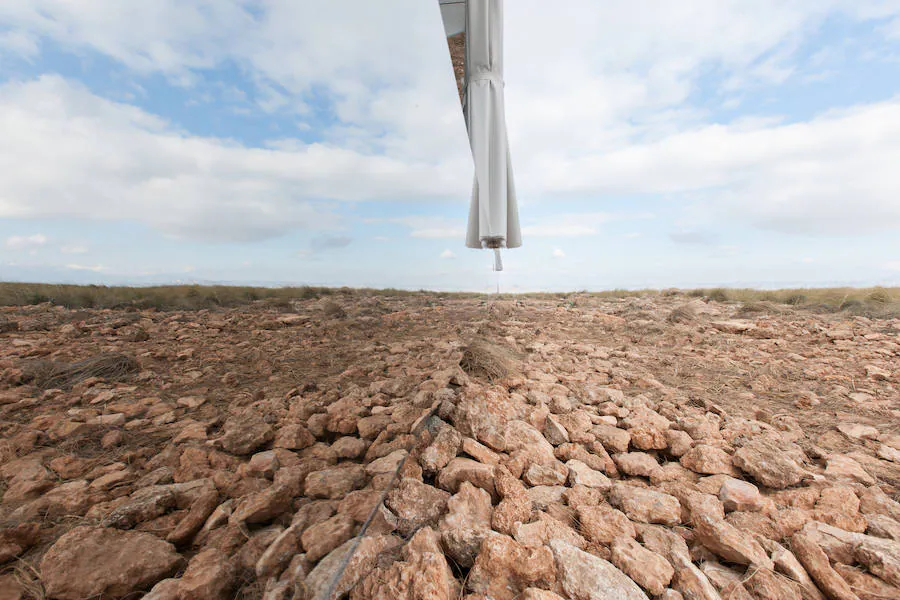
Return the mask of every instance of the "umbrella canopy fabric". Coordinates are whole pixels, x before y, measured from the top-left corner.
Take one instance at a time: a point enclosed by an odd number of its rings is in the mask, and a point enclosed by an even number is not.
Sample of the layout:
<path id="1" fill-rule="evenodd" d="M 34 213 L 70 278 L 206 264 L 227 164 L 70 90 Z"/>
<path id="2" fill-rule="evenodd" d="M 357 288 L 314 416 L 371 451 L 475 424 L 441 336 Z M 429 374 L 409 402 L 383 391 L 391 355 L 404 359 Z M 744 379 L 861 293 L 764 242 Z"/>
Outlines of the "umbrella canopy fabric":
<path id="1" fill-rule="evenodd" d="M 463 97 L 463 107 L 475 168 L 475 173 L 466 240 L 467 248 L 494 248 L 497 259 L 495 268 L 502 269 L 499 257 L 499 248 L 515 248 L 521 246 L 521 234 L 505 119 L 503 68 L 503 0 L 440 0 L 446 33 L 459 30 L 459 6 L 464 6 L 465 56 L 465 87 Z"/>

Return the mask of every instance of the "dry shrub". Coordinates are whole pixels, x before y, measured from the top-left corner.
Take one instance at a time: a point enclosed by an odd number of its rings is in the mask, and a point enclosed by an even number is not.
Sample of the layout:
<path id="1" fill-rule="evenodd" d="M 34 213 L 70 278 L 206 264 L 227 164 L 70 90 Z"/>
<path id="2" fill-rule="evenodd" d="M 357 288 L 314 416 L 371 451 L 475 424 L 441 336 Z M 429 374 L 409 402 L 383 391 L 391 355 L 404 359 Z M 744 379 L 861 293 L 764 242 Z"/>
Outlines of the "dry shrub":
<path id="1" fill-rule="evenodd" d="M 666 319 L 670 323 L 691 323 L 697 321 L 697 316 L 694 307 L 688 304 L 684 304 L 673 309 Z"/>
<path id="2" fill-rule="evenodd" d="M 322 305 L 322 309 L 324 313 L 327 317 L 342 318 L 346 316 L 346 312 L 340 305 L 333 301 L 328 300 Z"/>
<path id="3" fill-rule="evenodd" d="M 461 368 L 470 375 L 485 379 L 491 382 L 497 382 L 520 373 L 519 364 L 520 360 L 514 351 L 498 342 L 494 342 L 484 339 L 477 339 L 469 342 L 463 349 L 463 353 L 460 363 Z"/>
<path id="4" fill-rule="evenodd" d="M 23 366 L 26 381 L 30 381 L 40 388 L 45 389 L 57 388 L 66 389 L 79 382 L 92 377 L 96 377 L 110 381 L 117 380 L 140 370 L 140 365 L 135 359 L 125 355 L 116 353 L 106 353 L 84 360 L 71 363 L 58 362 L 43 360 L 30 361 Z"/>

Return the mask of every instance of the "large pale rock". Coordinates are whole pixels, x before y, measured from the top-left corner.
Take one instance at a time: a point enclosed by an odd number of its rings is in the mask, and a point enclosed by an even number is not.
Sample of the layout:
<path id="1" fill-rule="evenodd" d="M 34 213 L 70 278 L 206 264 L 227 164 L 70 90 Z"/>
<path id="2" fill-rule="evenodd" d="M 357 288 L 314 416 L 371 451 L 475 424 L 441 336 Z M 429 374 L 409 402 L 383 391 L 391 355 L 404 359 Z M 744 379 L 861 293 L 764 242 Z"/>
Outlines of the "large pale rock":
<path id="1" fill-rule="evenodd" d="M 650 477 L 661 468 L 656 459 L 644 452 L 632 452 L 628 453 L 617 454 L 612 457 L 618 469 L 627 475 L 634 476 Z"/>
<path id="2" fill-rule="evenodd" d="M 698 444 L 685 453 L 680 459 L 680 464 L 686 468 L 696 473 L 707 475 L 723 474 L 728 475 L 738 475 L 737 471 L 732 463 L 732 457 L 727 453 L 719 448 L 713 446 L 702 444 Z"/>
<path id="3" fill-rule="evenodd" d="M 774 565 L 763 548 L 749 535 L 741 531 L 724 521 L 718 520 L 702 515 L 693 519 L 694 533 L 697 540 L 710 550 L 727 561 L 744 565 L 753 565 L 771 570 L 775 569 Z"/>
<path id="4" fill-rule="evenodd" d="M 859 462 L 848 456 L 835 454 L 828 457 L 825 472 L 825 477 L 830 480 L 841 483 L 860 483 L 867 486 L 875 485 L 876 481 L 862 466 Z"/>
<path id="5" fill-rule="evenodd" d="M 900 542 L 872 537 L 873 536 L 860 535 L 854 550 L 857 561 L 867 567 L 870 572 L 892 585 L 900 587 Z"/>
<path id="6" fill-rule="evenodd" d="M 804 600 L 825 600 L 803 566 L 799 562 L 794 554 L 776 542 L 769 540 L 761 539 L 760 542 L 769 553 L 777 571 L 790 579 L 797 584 Z"/>
<path id="7" fill-rule="evenodd" d="M 446 511 L 450 493 L 411 478 L 403 478 L 400 482 L 387 496 L 386 505 L 398 518 L 398 531 L 403 535 L 409 535 L 421 527 L 428 525 L 436 525 L 439 519 Z"/>
<path id="8" fill-rule="evenodd" d="M 473 565 L 483 541 L 490 533 L 492 514 L 491 497 L 487 492 L 467 482 L 463 482 L 458 493 L 449 498 L 446 504 L 446 514 L 439 525 L 444 546 L 449 556 L 461 566 L 469 567 Z"/>
<path id="9" fill-rule="evenodd" d="M 693 439 L 687 432 L 679 430 L 669 429 L 666 433 L 669 454 L 678 459 L 690 450 L 693 443 Z"/>
<path id="10" fill-rule="evenodd" d="M 524 406 L 512 399 L 509 394 L 496 388 L 482 389 L 474 388 L 462 390 L 453 415 L 453 422 L 461 434 L 470 436 L 497 452 L 506 450 L 506 429 L 508 421 L 524 416 Z"/>
<path id="11" fill-rule="evenodd" d="M 297 525 L 293 525 L 283 531 L 268 547 L 256 563 L 255 570 L 258 579 L 263 581 L 271 577 L 278 576 L 290 563 L 294 556 L 302 552 L 301 534 L 303 533 L 303 528 Z"/>
<path id="12" fill-rule="evenodd" d="M 869 535 L 889 539 L 900 542 L 900 523 L 893 519 L 885 515 L 871 515 L 866 518 L 867 527 L 866 531 Z"/>
<path id="13" fill-rule="evenodd" d="M 832 568 L 827 555 L 818 545 L 813 537 L 807 531 L 801 531 L 793 536 L 791 540 L 791 547 L 793 552 L 822 592 L 831 600 L 859 600 L 845 580 Z"/>
<path id="14" fill-rule="evenodd" d="M 752 597 L 759 600 L 802 600 L 802 595 L 799 586 L 795 583 L 784 578 L 767 569 L 750 569 L 741 583 Z"/>
<path id="15" fill-rule="evenodd" d="M 462 442 L 462 437 L 458 431 L 452 427 L 446 426 L 439 431 L 434 440 L 428 447 L 423 450 L 419 456 L 419 462 L 424 472 L 429 474 L 433 474 L 444 468 L 458 453 Z"/>
<path id="16" fill-rule="evenodd" d="M 311 434 L 307 428 L 300 424 L 292 423 L 282 427 L 275 433 L 273 446 L 276 448 L 282 448 L 292 450 L 301 450 L 311 446 L 315 443 L 315 437 Z"/>
<path id="17" fill-rule="evenodd" d="M 557 446 L 570 441 L 569 434 L 565 427 L 561 424 L 556 416 L 552 415 L 548 415 L 545 421 L 543 433 L 548 442 L 555 446 Z"/>
<path id="18" fill-rule="evenodd" d="M 880 600 L 900 598 L 900 587 L 893 586 L 876 577 L 872 576 L 861 569 L 838 563 L 834 565 L 835 571 L 844 579 L 861 600 Z"/>
<path id="19" fill-rule="evenodd" d="M 454 458 L 437 476 L 437 485 L 442 489 L 455 494 L 463 482 L 467 482 L 486 491 L 493 496 L 495 492 L 494 481 L 494 467 L 465 458 Z"/>
<path id="20" fill-rule="evenodd" d="M 306 596 L 301 594 L 299 598 L 319 600 L 336 600 L 343 597 L 366 575 L 370 572 L 382 554 L 398 547 L 402 542 L 399 538 L 389 535 L 362 537 L 357 546 L 354 539 L 349 540 L 322 559 L 303 581 L 301 587 Z M 352 550 L 347 566 L 329 598 L 325 593 L 338 570 Z"/>
<path id="21" fill-rule="evenodd" d="M 99 527 L 79 526 L 64 535 L 46 552 L 41 562 L 41 579 L 49 597 L 65 600 L 81 600 L 95 596 L 120 597 L 148 588 L 172 574 L 183 561 L 172 545 L 150 534 L 135 532 L 128 532 Z"/>
<path id="22" fill-rule="evenodd" d="M 218 549 L 212 548 L 202 551 L 193 557 L 179 583 L 179 591 L 182 598 L 194 600 L 225 600 L 231 598 L 236 578 L 236 571 L 229 557 Z"/>
<path id="23" fill-rule="evenodd" d="M 604 491 L 612 488 L 612 483 L 609 478 L 599 471 L 593 469 L 583 462 L 575 459 L 572 459 L 565 463 L 568 470 L 568 484 L 571 488 L 577 485 L 582 485 L 586 487 L 599 489 Z"/>
<path id="24" fill-rule="evenodd" d="M 721 596 L 705 574 L 691 562 L 686 553 L 676 552 L 670 555 L 670 560 L 673 565 L 675 572 L 672 583 L 672 587 L 683 595 L 684 599 L 697 600 L 723 600 Z"/>
<path id="25" fill-rule="evenodd" d="M 580 506 L 577 510 L 578 519 L 581 525 L 581 532 L 590 540 L 601 545 L 609 545 L 618 537 L 625 536 L 633 538 L 637 535 L 634 526 L 625 514 L 605 504 L 595 506 Z"/>
<path id="26" fill-rule="evenodd" d="M 592 433 L 608 452 L 618 454 L 627 452 L 631 441 L 631 434 L 627 431 L 611 425 L 603 424 L 598 424 L 592 429 Z"/>
<path id="27" fill-rule="evenodd" d="M 350 600 L 455 600 L 458 596 L 458 585 L 447 562 L 440 549 L 436 533 L 430 528 L 420 529 L 403 550 L 404 560 L 395 562 L 388 567 L 377 569 L 363 578 L 350 594 Z"/>
<path id="28" fill-rule="evenodd" d="M 751 440 L 735 452 L 733 458 L 733 464 L 763 485 L 775 489 L 782 489 L 799 483 L 803 477 L 804 472 L 800 464 L 778 444 L 767 438 L 760 437 Z"/>
<path id="29" fill-rule="evenodd" d="M 750 483 L 745 481 L 732 478 L 728 478 L 723 482 L 719 492 L 719 497 L 726 511 L 753 511 L 761 509 L 763 505 L 763 499 L 757 487 Z"/>
<path id="30" fill-rule="evenodd" d="M 632 538 L 624 536 L 614 540 L 611 547 L 611 560 L 613 564 L 651 594 L 656 595 L 662 594 L 664 590 L 669 584 L 674 574 L 674 570 L 670 563 L 660 555 L 645 548 Z"/>
<path id="31" fill-rule="evenodd" d="M 681 521 L 681 506 L 677 498 L 668 494 L 625 484 L 618 483 L 613 486 L 609 496 L 609 503 L 624 512 L 631 520 L 646 523 L 656 523 L 670 525 L 678 525 Z"/>
<path id="32" fill-rule="evenodd" d="M 547 547 L 534 548 L 525 546 L 506 536 L 498 534 L 485 539 L 472 569 L 469 574 L 467 586 L 470 591 L 484 595 L 494 600 L 513 600 L 528 587 L 550 587 L 556 582 L 556 568 L 553 555 Z"/>
<path id="33" fill-rule="evenodd" d="M 584 538 L 567 525 L 545 513 L 539 511 L 537 521 L 530 523 L 517 525 L 513 533 L 514 539 L 527 546 L 536 547 L 546 546 L 552 539 L 559 539 L 581 549 L 585 548 L 587 544 Z"/>
<path id="34" fill-rule="evenodd" d="M 521 479 L 530 486 L 553 485 L 561 485 L 566 482 L 568 474 L 568 468 L 562 463 L 554 459 L 552 463 L 543 464 L 533 463 L 527 468 Z"/>
<path id="35" fill-rule="evenodd" d="M 559 540 L 552 540 L 550 545 L 556 565 L 560 586 L 572 600 L 647 600 L 647 596 L 635 582 L 610 563 Z"/>
<path id="36" fill-rule="evenodd" d="M 878 514 L 885 515 L 897 521 L 900 521 L 900 502 L 893 500 L 878 487 L 874 487 L 867 488 L 860 498 L 860 510 L 863 514 L 868 515 Z"/>

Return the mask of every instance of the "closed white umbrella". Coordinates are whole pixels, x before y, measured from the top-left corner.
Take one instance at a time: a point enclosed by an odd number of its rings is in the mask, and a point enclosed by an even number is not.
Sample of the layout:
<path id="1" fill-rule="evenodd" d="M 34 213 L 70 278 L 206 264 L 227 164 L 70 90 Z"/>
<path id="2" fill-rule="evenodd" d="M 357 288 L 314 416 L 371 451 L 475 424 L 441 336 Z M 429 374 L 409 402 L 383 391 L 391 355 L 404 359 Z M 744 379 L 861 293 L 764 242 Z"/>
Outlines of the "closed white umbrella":
<path id="1" fill-rule="evenodd" d="M 475 168 L 473 191 L 469 214 L 466 245 L 471 248 L 488 248 L 495 250 L 495 270 L 503 270 L 499 252 L 501 248 L 515 248 L 521 246 L 521 235 L 505 119 L 503 68 L 503 0 L 439 0 L 447 36 L 458 33 L 462 15 L 465 34 L 465 80 L 463 98 L 463 107 Z"/>

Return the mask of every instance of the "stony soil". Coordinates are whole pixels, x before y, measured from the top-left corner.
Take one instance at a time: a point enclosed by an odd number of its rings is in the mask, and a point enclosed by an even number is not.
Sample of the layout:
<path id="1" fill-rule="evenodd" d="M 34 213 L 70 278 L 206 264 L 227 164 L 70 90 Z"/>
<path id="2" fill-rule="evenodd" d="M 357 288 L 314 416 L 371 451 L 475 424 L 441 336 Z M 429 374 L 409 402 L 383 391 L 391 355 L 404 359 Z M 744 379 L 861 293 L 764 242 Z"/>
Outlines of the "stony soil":
<path id="1" fill-rule="evenodd" d="M 678 295 L 606 300 L 601 298 L 489 300 L 431 297 L 367 297 L 337 294 L 330 299 L 197 312 L 70 310 L 45 305 L 4 309 L 0 351 L 0 598 L 286 599 L 291 598 L 527 600 L 663 599 L 900 599 L 900 321 L 818 314 L 763 304 L 724 304 Z"/>

